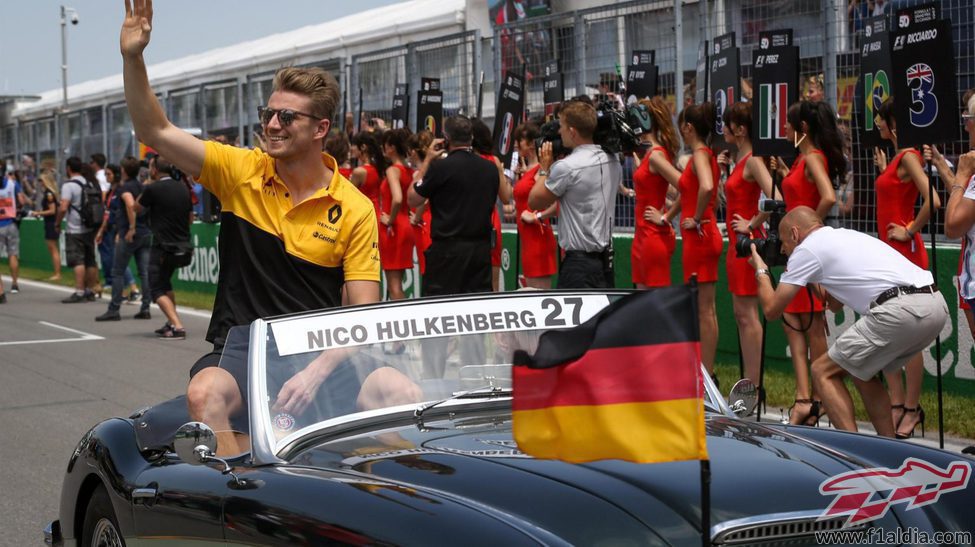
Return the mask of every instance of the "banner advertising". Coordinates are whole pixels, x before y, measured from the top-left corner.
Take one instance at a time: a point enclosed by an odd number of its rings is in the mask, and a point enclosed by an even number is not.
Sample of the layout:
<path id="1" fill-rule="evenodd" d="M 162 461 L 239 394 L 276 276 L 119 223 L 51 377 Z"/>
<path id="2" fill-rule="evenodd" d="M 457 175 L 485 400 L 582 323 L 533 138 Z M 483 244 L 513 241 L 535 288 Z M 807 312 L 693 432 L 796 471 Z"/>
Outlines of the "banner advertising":
<path id="1" fill-rule="evenodd" d="M 509 166 L 512 155 L 516 147 L 513 138 L 513 132 L 515 128 L 522 121 L 525 101 L 524 92 L 524 81 L 521 76 L 510 71 L 506 74 L 499 91 L 493 133 L 495 141 L 495 149 L 504 166 Z"/>
<path id="2" fill-rule="evenodd" d="M 630 63 L 627 67 L 627 92 L 626 103 L 629 104 L 643 98 L 651 98 L 657 94 L 658 74 L 658 68 L 655 64 L 655 50 L 633 50 Z"/>
<path id="3" fill-rule="evenodd" d="M 421 88 L 418 92 L 416 127 L 416 131 L 429 130 L 437 137 L 442 137 L 443 108 L 442 103 L 443 99 L 443 95 L 440 89 L 440 80 L 433 78 L 421 78 Z"/>
<path id="4" fill-rule="evenodd" d="M 898 12 L 895 27 L 891 32 L 891 88 L 896 99 L 895 117 L 897 125 L 899 147 L 919 147 L 924 144 L 934 144 L 959 139 L 959 111 L 956 87 L 954 51 L 951 21 L 936 19 L 937 11 L 934 6 L 920 6 Z"/>
<path id="5" fill-rule="evenodd" d="M 398 129 L 407 127 L 409 105 L 408 84 L 404 83 L 397 83 L 394 88 L 394 94 L 391 114 L 392 128 Z"/>
<path id="6" fill-rule="evenodd" d="M 855 100 L 855 107 L 861 142 L 864 146 L 871 147 L 878 146 L 882 144 L 874 122 L 879 106 L 891 95 L 890 74 L 891 76 L 889 34 L 887 28 L 887 17 L 879 16 L 868 20 L 864 27 L 864 34 L 861 47 L 861 74 Z"/>
<path id="7" fill-rule="evenodd" d="M 703 40 L 699 45 L 695 79 L 696 85 L 694 99 L 694 104 L 702 104 L 708 95 L 708 65 L 707 61 L 708 57 L 708 40 Z"/>
<path id="8" fill-rule="evenodd" d="M 753 51 L 753 81 L 752 128 L 751 137 L 755 156 L 794 156 L 794 145 L 786 138 L 786 117 L 789 106 L 799 99 L 799 47 L 791 45 L 791 30 L 764 32 L 760 38 L 759 48 Z"/>
<path id="9" fill-rule="evenodd" d="M 559 71 L 559 64 L 556 59 L 545 64 L 544 69 L 543 86 L 544 115 L 547 122 L 553 117 L 555 109 L 564 99 L 564 74 Z"/>
<path id="10" fill-rule="evenodd" d="M 733 32 L 715 38 L 713 48 L 714 54 L 709 57 L 709 82 L 710 96 L 715 108 L 715 134 L 712 140 L 712 147 L 716 150 L 723 150 L 729 148 L 723 137 L 723 115 L 725 110 L 740 98 L 740 51 L 735 45 L 735 34 Z"/>

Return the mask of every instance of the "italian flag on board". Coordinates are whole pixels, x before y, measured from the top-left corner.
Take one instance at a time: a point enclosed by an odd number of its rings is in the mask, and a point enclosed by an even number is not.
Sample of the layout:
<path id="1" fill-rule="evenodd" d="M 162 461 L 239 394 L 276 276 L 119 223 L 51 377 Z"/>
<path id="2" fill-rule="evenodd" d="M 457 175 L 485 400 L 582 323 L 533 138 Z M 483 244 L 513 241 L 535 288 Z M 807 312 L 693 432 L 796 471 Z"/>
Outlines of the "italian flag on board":
<path id="1" fill-rule="evenodd" d="M 788 83 L 777 83 L 775 84 L 760 84 L 759 109 L 760 114 L 759 139 L 785 139 L 786 116 L 788 107 Z"/>

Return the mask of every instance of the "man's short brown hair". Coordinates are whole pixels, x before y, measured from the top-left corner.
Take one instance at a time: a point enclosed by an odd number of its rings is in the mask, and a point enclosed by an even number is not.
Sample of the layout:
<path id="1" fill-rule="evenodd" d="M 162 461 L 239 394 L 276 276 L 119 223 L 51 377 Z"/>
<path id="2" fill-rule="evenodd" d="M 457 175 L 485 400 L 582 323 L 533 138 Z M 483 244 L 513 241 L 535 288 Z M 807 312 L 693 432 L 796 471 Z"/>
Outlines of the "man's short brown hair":
<path id="1" fill-rule="evenodd" d="M 339 85 L 335 77 L 325 70 L 317 67 L 300 68 L 296 67 L 288 67 L 277 70 L 273 82 L 272 91 L 285 91 L 295 93 L 309 97 L 312 101 L 312 114 L 322 119 L 333 119 L 336 108 L 340 98 Z"/>
<path id="2" fill-rule="evenodd" d="M 562 119 L 561 121 L 569 127 L 576 129 L 580 136 L 584 138 L 592 138 L 597 126 L 597 115 L 594 107 L 581 101 L 570 101 L 562 105 L 559 115 Z"/>

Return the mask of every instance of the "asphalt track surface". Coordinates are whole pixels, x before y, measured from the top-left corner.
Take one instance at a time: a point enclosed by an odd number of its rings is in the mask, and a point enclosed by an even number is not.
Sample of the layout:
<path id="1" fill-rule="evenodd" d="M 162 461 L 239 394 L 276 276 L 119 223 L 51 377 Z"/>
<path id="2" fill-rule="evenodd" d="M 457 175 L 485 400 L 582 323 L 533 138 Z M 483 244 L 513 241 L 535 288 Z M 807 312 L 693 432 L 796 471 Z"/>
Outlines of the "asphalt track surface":
<path id="1" fill-rule="evenodd" d="M 131 317 L 140 310 L 138 305 L 122 305 L 122 321 L 96 323 L 93 318 L 107 309 L 107 298 L 90 303 L 60 304 L 60 300 L 71 293 L 69 289 L 21 280 L 19 294 L 10 294 L 10 277 L 3 276 L 8 303 L 0 305 L 0 545 L 17 547 L 43 544 L 42 531 L 47 522 L 57 518 L 62 480 L 70 453 L 88 428 L 109 417 L 130 415 L 134 410 L 184 393 L 190 366 L 211 347 L 203 340 L 209 319 L 209 312 L 185 311 L 180 315 L 189 333 L 186 341 L 159 341 L 152 332 L 166 321 L 159 309 L 153 307 L 151 320 L 136 320 Z"/>
<path id="2" fill-rule="evenodd" d="M 0 306 L 0 546 L 18 547 L 42 544 L 42 528 L 58 514 L 63 476 L 69 455 L 88 428 L 112 416 L 127 416 L 137 409 L 184 394 L 190 366 L 212 347 L 203 340 L 209 319 L 209 312 L 179 309 L 189 335 L 186 341 L 166 341 L 157 339 L 152 331 L 162 325 L 166 318 L 153 306 L 151 321 L 132 319 L 139 305 L 122 305 L 122 321 L 96 323 L 93 318 L 107 309 L 107 300 L 75 304 L 60 304 L 71 291 L 63 287 L 21 280 L 19 294 L 9 294 L 10 278 L 3 276 L 8 302 Z M 957 453 L 973 441 L 961 439 L 946 439 L 946 449 Z M 927 438 L 913 441 L 937 447 L 937 437 L 929 432 Z M 770 409 L 764 420 L 780 420 L 778 409 Z M 869 424 L 859 423 L 861 431 L 871 431 Z"/>

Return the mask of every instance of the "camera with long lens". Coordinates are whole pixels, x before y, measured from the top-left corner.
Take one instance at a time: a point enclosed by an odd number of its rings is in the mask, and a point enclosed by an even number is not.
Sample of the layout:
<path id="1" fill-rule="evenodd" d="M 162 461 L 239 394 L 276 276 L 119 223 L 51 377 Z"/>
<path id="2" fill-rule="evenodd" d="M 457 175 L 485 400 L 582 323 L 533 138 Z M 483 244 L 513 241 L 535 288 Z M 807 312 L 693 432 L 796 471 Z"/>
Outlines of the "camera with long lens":
<path id="1" fill-rule="evenodd" d="M 781 252 L 782 244 L 778 228 L 780 222 L 786 211 L 785 201 L 776 200 L 766 200 L 762 205 L 762 212 L 770 213 L 768 234 L 766 238 L 752 238 L 744 234 L 738 234 L 735 244 L 736 257 L 746 258 L 751 256 L 751 245 L 754 244 L 759 255 L 769 267 L 786 265 L 788 258 Z"/>
<path id="2" fill-rule="evenodd" d="M 639 148 L 641 134 L 651 131 L 651 120 L 649 112 L 643 104 L 633 104 L 621 111 L 613 100 L 600 100 L 595 106 L 597 117 L 597 125 L 593 137 L 594 143 L 604 149 L 608 154 L 631 153 Z M 566 155 L 572 151 L 565 147 L 560 135 L 560 121 L 556 118 L 540 126 L 540 136 L 536 141 L 536 145 L 539 149 L 545 142 L 553 142 L 553 155 L 557 157 Z"/>
<path id="3" fill-rule="evenodd" d="M 552 147 L 553 157 L 558 158 L 563 157 L 569 154 L 571 150 L 565 147 L 560 134 L 560 123 L 557 117 L 542 125 L 539 129 L 540 136 L 536 139 L 536 147 L 539 151 L 545 142 L 552 142 Z"/>

